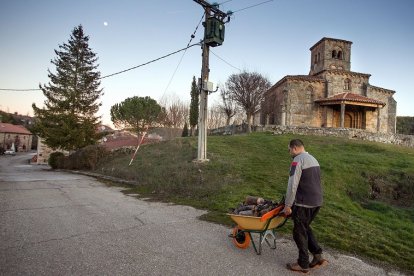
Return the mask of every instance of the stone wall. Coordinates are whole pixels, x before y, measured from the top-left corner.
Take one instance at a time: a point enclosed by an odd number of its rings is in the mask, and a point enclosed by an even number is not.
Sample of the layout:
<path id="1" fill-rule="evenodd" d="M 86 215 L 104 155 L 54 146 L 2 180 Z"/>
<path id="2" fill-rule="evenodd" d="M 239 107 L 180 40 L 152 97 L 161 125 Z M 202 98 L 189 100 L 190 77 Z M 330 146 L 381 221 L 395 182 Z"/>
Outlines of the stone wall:
<path id="1" fill-rule="evenodd" d="M 409 135 L 385 133 L 376 133 L 365 131 L 361 129 L 341 128 L 323 128 L 311 127 L 271 125 L 264 126 L 252 126 L 252 131 L 262 132 L 265 131 L 270 131 L 277 135 L 286 134 L 308 135 L 327 136 L 342 137 L 350 139 L 354 139 L 370 141 L 397 145 L 414 148 L 414 135 Z M 230 126 L 209 130 L 209 135 L 230 135 L 246 133 L 247 129 L 247 125 L 230 125 Z"/>
<path id="2" fill-rule="evenodd" d="M 288 134 L 309 135 L 328 136 L 343 137 L 351 139 L 355 139 L 371 141 L 398 145 L 408 147 L 414 148 L 414 135 L 407 135 L 387 133 L 374 133 L 362 130 L 363 129 L 339 128 L 324 128 L 302 127 L 294 127 L 274 125 L 270 125 L 263 127 L 263 131 L 271 131 L 275 134 Z"/>

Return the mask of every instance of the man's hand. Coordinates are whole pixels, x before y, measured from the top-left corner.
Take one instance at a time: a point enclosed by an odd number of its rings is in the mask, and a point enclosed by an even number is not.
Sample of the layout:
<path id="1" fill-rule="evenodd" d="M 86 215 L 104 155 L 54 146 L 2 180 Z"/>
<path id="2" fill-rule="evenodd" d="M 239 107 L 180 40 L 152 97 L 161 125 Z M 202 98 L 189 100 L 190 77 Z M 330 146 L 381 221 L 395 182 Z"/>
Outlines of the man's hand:
<path id="1" fill-rule="evenodd" d="M 285 206 L 283 210 L 284 213 L 286 217 L 290 215 L 292 212 L 292 211 L 291 207 L 287 206 Z"/>

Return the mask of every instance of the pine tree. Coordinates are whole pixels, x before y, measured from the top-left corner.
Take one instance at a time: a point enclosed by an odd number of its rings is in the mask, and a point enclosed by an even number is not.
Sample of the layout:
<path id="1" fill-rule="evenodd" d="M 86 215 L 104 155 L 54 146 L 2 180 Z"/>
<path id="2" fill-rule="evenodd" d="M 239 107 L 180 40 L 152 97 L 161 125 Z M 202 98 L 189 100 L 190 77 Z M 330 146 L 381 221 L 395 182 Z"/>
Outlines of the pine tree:
<path id="1" fill-rule="evenodd" d="M 198 89 L 195 77 L 194 75 L 191 87 L 191 94 L 190 113 L 190 120 L 191 135 L 195 137 L 195 127 L 196 127 L 198 123 L 199 111 L 199 89 Z"/>
<path id="2" fill-rule="evenodd" d="M 98 100 L 102 94 L 102 89 L 99 89 L 100 83 L 100 72 L 96 70 L 98 66 L 96 54 L 90 49 L 88 43 L 89 37 L 85 35 L 82 26 L 80 25 L 73 29 L 69 42 L 59 46 L 59 50 L 55 50 L 56 57 L 50 62 L 57 67 L 54 74 L 48 69 L 49 84 L 39 85 L 39 86 L 46 98 L 43 108 L 38 108 L 34 103 L 32 105 L 37 122 L 34 130 L 37 135 L 44 139 L 45 144 L 54 149 L 59 148 L 70 151 L 76 150 L 88 145 L 95 144 L 99 137 L 96 131 L 97 126 L 100 122 L 100 117 L 95 115 L 101 105 Z"/>

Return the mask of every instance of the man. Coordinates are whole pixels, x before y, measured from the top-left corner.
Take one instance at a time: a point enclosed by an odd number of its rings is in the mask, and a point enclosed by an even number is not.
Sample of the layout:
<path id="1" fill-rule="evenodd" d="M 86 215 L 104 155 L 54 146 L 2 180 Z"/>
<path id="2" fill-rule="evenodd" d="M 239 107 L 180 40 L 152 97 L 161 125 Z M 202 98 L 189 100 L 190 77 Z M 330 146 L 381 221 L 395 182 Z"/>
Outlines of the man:
<path id="1" fill-rule="evenodd" d="M 302 141 L 298 139 L 290 140 L 288 148 L 289 152 L 293 159 L 291 164 L 288 185 L 285 200 L 284 214 L 291 216 L 294 223 L 293 232 L 293 237 L 299 251 L 299 257 L 296 263 L 287 264 L 287 268 L 293 271 L 308 273 L 310 269 L 326 264 L 326 260 L 322 259 L 322 249 L 318 244 L 313 234 L 310 224 L 316 216 L 322 204 L 323 200 L 320 175 L 320 167 L 318 162 L 313 156 L 306 152 Z M 312 260 L 309 264 L 309 255 L 308 250 L 314 255 Z"/>

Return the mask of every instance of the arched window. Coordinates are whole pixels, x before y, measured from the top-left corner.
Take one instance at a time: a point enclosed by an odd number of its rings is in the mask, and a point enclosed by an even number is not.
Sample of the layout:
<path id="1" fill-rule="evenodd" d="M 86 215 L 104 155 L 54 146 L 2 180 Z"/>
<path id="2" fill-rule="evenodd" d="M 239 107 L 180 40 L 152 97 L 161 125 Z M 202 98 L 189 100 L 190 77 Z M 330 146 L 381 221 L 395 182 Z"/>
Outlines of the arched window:
<path id="1" fill-rule="evenodd" d="M 318 63 L 317 62 L 317 55 L 315 53 L 314 58 L 314 64 Z"/>
<path id="2" fill-rule="evenodd" d="M 349 79 L 345 79 L 344 84 L 344 90 L 350 90 L 351 88 L 351 80 Z"/>
<path id="3" fill-rule="evenodd" d="M 338 59 L 342 59 L 342 51 L 338 51 L 337 56 Z"/>
<path id="4" fill-rule="evenodd" d="M 336 50 L 333 50 L 332 53 L 332 58 L 336 58 L 337 57 L 337 53 Z"/>
<path id="5" fill-rule="evenodd" d="M 318 53 L 317 57 L 318 63 L 320 60 L 320 53 Z"/>

